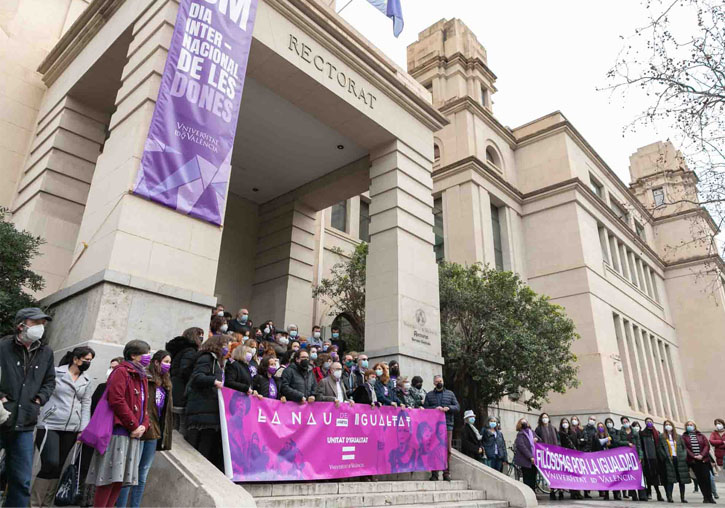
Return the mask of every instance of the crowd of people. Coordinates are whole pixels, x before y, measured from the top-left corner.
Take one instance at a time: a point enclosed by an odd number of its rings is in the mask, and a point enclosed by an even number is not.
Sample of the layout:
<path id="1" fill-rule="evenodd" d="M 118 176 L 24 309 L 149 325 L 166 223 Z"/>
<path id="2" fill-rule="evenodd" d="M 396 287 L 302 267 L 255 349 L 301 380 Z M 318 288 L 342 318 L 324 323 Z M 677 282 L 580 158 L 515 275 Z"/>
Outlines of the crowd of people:
<path id="1" fill-rule="evenodd" d="M 438 410 L 445 413 L 449 459 L 455 418 L 461 409 L 455 394 L 446 388 L 441 374 L 433 379 L 434 389 L 425 392 L 421 376 L 405 377 L 397 361 L 371 363 L 366 353 L 348 350 L 338 328 L 333 326 L 330 340 L 322 338 L 320 326 L 313 327 L 305 337 L 294 323 L 278 330 L 270 319 L 255 327 L 246 309 L 241 309 L 234 318 L 219 306 L 212 311 L 209 330 L 191 327 L 153 353 L 148 342 L 133 339 L 124 346 L 123 355 L 110 361 L 105 382 L 94 388 L 86 373 L 96 353 L 85 345 L 67 352 L 55 368 L 53 351 L 43 340 L 45 326 L 52 318 L 37 308 L 21 309 L 16 315 L 14 333 L 0 339 L 0 449 L 4 450 L 4 506 L 52 506 L 63 470 L 76 453 L 81 457 L 80 482 L 83 486 L 82 506 L 139 507 L 156 451 L 171 449 L 174 428 L 213 465 L 223 471 L 222 439 L 217 389 L 225 387 L 253 397 L 276 399 L 283 403 L 308 404 L 323 402 Z M 666 498 L 671 503 L 675 483 L 679 485 L 681 500 L 685 502 L 685 486 L 693 477 L 707 503 L 715 503 L 714 467 L 722 465 L 725 454 L 725 421 L 718 419 L 709 439 L 697 430 L 695 422 L 687 421 L 684 434 L 678 434 L 672 421 L 665 421 L 660 432 L 649 417 L 642 426 L 623 417 L 617 430 L 611 417 L 600 423 L 592 416 L 584 426 L 577 417 L 562 418 L 557 429 L 543 412 L 535 429 L 523 418 L 517 422 L 513 462 L 520 468 L 524 482 L 533 489 L 536 482 L 535 441 L 587 452 L 616 447 L 634 447 L 642 464 L 647 487 L 639 491 L 613 492 L 614 499 L 648 500 L 653 488 L 659 500 L 663 500 L 659 487 L 664 485 Z M 473 410 L 463 413 L 462 452 L 500 472 L 509 461 L 500 422 L 491 416 L 479 430 Z M 105 446 L 99 446 L 90 438 L 103 421 L 112 422 Z M 572 499 L 590 498 L 590 492 L 570 491 Z M 34 456 L 40 458 L 40 470 L 33 471 Z M 552 491 L 552 498 L 562 499 L 565 493 Z M 439 480 L 439 471 L 432 471 L 430 480 Z M 450 480 L 449 470 L 444 470 L 442 480 Z M 608 491 L 599 494 L 608 500 Z"/>

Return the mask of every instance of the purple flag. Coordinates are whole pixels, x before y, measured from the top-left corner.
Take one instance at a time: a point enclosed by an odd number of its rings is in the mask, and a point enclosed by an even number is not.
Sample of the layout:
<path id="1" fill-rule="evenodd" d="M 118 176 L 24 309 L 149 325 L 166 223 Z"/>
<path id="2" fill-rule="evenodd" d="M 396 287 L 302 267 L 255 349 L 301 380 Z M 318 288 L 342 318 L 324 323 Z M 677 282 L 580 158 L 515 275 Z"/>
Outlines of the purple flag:
<path id="1" fill-rule="evenodd" d="M 639 490 L 643 488 L 642 477 L 642 468 L 635 448 L 625 447 L 618 447 L 596 452 L 586 453 L 557 446 L 540 443 L 535 443 L 535 457 L 536 467 L 552 488 L 560 489 L 613 491 L 624 490 Z"/>
<path id="2" fill-rule="evenodd" d="M 163 76 L 133 193 L 189 215 L 221 226 L 231 166 L 231 158 L 258 0 L 181 0 Z"/>
<path id="3" fill-rule="evenodd" d="M 446 470 L 448 456 L 446 420 L 442 412 L 429 409 L 405 409 L 390 407 L 373 408 L 365 404 L 342 404 L 337 409 L 333 403 L 319 402 L 309 404 L 263 399 L 225 388 L 219 392 L 226 475 L 237 482 L 314 480 L 420 471 Z"/>

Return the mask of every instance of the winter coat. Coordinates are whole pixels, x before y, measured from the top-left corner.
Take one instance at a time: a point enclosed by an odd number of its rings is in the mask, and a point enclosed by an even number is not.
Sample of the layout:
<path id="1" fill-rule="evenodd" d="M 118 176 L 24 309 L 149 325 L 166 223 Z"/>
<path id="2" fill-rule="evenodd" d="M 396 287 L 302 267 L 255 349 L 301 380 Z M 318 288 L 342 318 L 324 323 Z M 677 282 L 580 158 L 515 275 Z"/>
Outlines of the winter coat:
<path id="1" fill-rule="evenodd" d="M 194 340 L 179 336 L 166 343 L 165 348 L 170 354 L 172 358 L 171 366 L 169 372 L 172 383 L 172 390 L 173 400 L 176 407 L 183 407 L 187 404 L 185 394 L 187 385 L 192 373 L 197 356 L 198 344 Z"/>
<path id="2" fill-rule="evenodd" d="M 626 429 L 623 428 L 618 431 L 618 440 L 616 446 L 621 447 L 629 447 L 630 444 L 634 445 L 633 447 L 636 451 L 638 458 L 642 461 L 642 450 L 640 436 L 631 431 L 627 434 Z"/>
<path id="3" fill-rule="evenodd" d="M 423 407 L 424 402 L 427 392 L 423 389 L 418 389 L 412 386 L 410 389 L 411 394 L 416 401 L 416 407 Z"/>
<path id="4" fill-rule="evenodd" d="M 328 402 L 333 402 L 337 400 L 337 392 L 336 381 L 333 376 L 328 376 L 318 383 L 316 388 L 315 399 L 319 401 Z M 340 381 L 341 385 L 341 390 L 343 398 L 343 402 L 349 400 L 344 385 L 342 385 L 342 381 Z"/>
<path id="5" fill-rule="evenodd" d="M 15 335 L 9 335 L 0 339 L 0 398 L 8 398 L 3 407 L 12 414 L 0 428 L 4 431 L 32 431 L 37 423 L 41 406 L 47 403 L 55 388 L 55 371 L 53 363 L 53 350 L 39 340 L 32 344 L 29 350 L 17 341 Z M 36 397 L 40 404 L 35 401 Z"/>
<path id="6" fill-rule="evenodd" d="M 396 396 L 400 403 L 412 408 L 419 408 L 418 402 L 413 396 L 409 389 L 406 394 L 403 389 L 398 387 L 395 391 Z"/>
<path id="7" fill-rule="evenodd" d="M 248 365 L 242 362 L 228 360 L 225 365 L 224 371 L 225 373 L 224 386 L 245 393 L 249 391 L 252 386 L 252 377 Z"/>
<path id="8" fill-rule="evenodd" d="M 293 363 L 286 368 L 282 376 L 280 390 L 281 395 L 286 397 L 287 401 L 301 402 L 302 400 L 315 395 L 317 383 L 313 373 L 309 368 L 305 373 L 298 363 Z"/>
<path id="9" fill-rule="evenodd" d="M 592 438 L 597 434 L 596 426 L 592 426 L 586 425 L 582 430 L 582 437 L 583 441 L 580 442 L 581 446 L 580 451 L 588 452 L 595 451 L 591 449 L 592 442 Z"/>
<path id="10" fill-rule="evenodd" d="M 400 403 L 395 392 L 395 387 L 390 380 L 386 385 L 378 380 L 375 384 L 374 388 L 375 388 L 377 398 L 379 402 L 383 405 L 391 405 L 394 403 L 399 405 Z"/>
<path id="11" fill-rule="evenodd" d="M 557 430 L 550 424 L 546 426 L 540 425 L 536 427 L 535 433 L 541 443 L 555 445 L 559 445 L 559 439 Z"/>
<path id="12" fill-rule="evenodd" d="M 692 444 L 690 439 L 690 435 L 686 433 L 681 436 L 687 452 L 687 463 L 690 464 L 698 462 L 710 463 L 710 457 L 709 455 L 710 447 L 708 440 L 700 431 L 694 431 L 700 448 L 700 454 L 703 458 L 702 460 L 695 459 L 695 455 L 692 450 Z"/>
<path id="13" fill-rule="evenodd" d="M 445 414 L 446 418 L 447 430 L 451 431 L 453 429 L 455 416 L 460 410 L 460 406 L 455 395 L 452 391 L 444 388 L 442 391 L 434 390 L 427 392 L 423 407 L 427 409 L 434 409 L 438 407 L 447 407 L 450 409 Z"/>
<path id="14" fill-rule="evenodd" d="M 148 383 L 149 397 L 147 397 L 147 410 L 149 417 L 149 426 L 141 440 L 151 440 L 155 439 L 159 440 L 157 444 L 157 450 L 171 450 L 173 423 L 173 417 L 171 409 L 173 406 L 173 390 L 166 390 L 166 397 L 160 416 L 157 404 L 157 385 L 149 378 Z"/>
<path id="15" fill-rule="evenodd" d="M 687 460 L 687 452 L 682 440 L 681 436 L 676 436 L 675 440 L 676 444 L 676 448 L 677 466 L 675 467 L 670 451 L 668 441 L 665 434 L 660 434 L 658 453 L 661 463 L 664 464 L 662 479 L 663 483 L 670 484 L 681 483 L 686 484 L 691 482 Z"/>
<path id="16" fill-rule="evenodd" d="M 466 423 L 463 425 L 462 436 L 462 452 L 466 455 L 474 459 L 479 460 L 482 458 L 483 454 L 482 455 L 483 445 L 476 435 L 476 433 L 470 424 Z"/>
<path id="17" fill-rule="evenodd" d="M 55 368 L 56 378 L 56 387 L 50 399 L 41 409 L 37 428 L 60 431 L 79 432 L 83 430 L 89 422 L 91 414 L 92 387 L 89 377 L 84 373 L 80 373 L 75 383 L 69 371 L 69 364 Z"/>
<path id="18" fill-rule="evenodd" d="M 372 394 L 375 393 L 374 389 L 370 387 L 370 385 L 366 383 L 362 385 L 358 386 L 353 395 L 353 399 L 355 403 L 370 405 L 373 403 L 373 398 Z M 377 405 L 381 405 L 379 401 L 377 401 Z"/>
<path id="19" fill-rule="evenodd" d="M 589 445 L 589 439 L 585 432 L 582 428 L 578 426 L 576 427 L 572 425 L 570 428 L 571 434 L 573 434 L 573 437 L 575 444 L 577 450 L 586 452 Z"/>
<path id="20" fill-rule="evenodd" d="M 236 318 L 228 320 L 228 331 L 231 332 L 243 334 L 246 332 L 251 332 L 251 326 L 249 326 L 249 320 L 243 323 Z"/>
<path id="21" fill-rule="evenodd" d="M 642 461 L 643 473 L 649 485 L 657 486 L 661 484 L 660 476 L 663 476 L 664 470 L 664 464 L 660 463 L 657 451 L 660 446 L 659 442 L 660 438 L 658 431 L 653 428 L 645 428 L 639 432 L 642 449 Z"/>
<path id="22" fill-rule="evenodd" d="M 216 428 L 220 427 L 218 397 L 215 386 L 215 381 L 222 381 L 223 375 L 223 369 L 219 364 L 214 353 L 207 351 L 198 355 L 190 378 L 186 404 L 187 426 L 194 428 Z"/>
<path id="23" fill-rule="evenodd" d="M 342 381 L 345 386 L 348 397 L 351 398 L 355 390 L 364 383 L 363 375 L 357 367 L 353 367 L 352 369 L 348 370 L 346 366 L 343 369 Z"/>
<path id="24" fill-rule="evenodd" d="M 507 452 L 505 440 L 502 432 L 498 430 L 493 430 L 489 428 L 486 428 L 481 430 L 483 448 L 486 457 L 490 459 L 498 458 L 507 463 Z"/>
<path id="25" fill-rule="evenodd" d="M 121 427 L 130 433 L 140 426 L 149 427 L 149 416 L 143 401 L 149 398 L 147 377 L 145 373 L 129 361 L 124 361 L 113 370 L 107 382 L 107 398 L 109 406 L 114 414 L 114 427 Z"/>
<path id="26" fill-rule="evenodd" d="M 265 398 L 270 398 L 270 385 L 271 381 L 266 375 L 258 374 L 252 379 L 252 390 L 257 392 L 257 393 Z M 280 397 L 279 388 L 279 379 L 273 378 L 277 385 L 277 395 L 276 399 Z"/>
<path id="27" fill-rule="evenodd" d="M 593 452 L 605 450 L 611 447 L 611 441 L 609 441 L 603 445 L 601 444 L 600 439 L 604 439 L 597 434 L 592 435 L 589 448 L 591 452 Z"/>
<path id="28" fill-rule="evenodd" d="M 725 430 L 722 434 L 714 430 L 710 436 L 709 441 L 714 451 L 718 467 L 719 466 L 723 466 L 723 459 L 725 456 Z"/>
<path id="29" fill-rule="evenodd" d="M 523 429 L 518 432 L 514 443 L 514 462 L 517 466 L 525 468 L 530 468 L 533 466 L 531 459 L 534 455 L 534 451 L 532 444 L 534 437 L 533 431 L 529 428 Z"/>
<path id="30" fill-rule="evenodd" d="M 577 449 L 577 436 L 575 432 L 570 428 L 568 429 L 559 429 L 558 433 L 560 446 L 564 448 L 575 450 Z"/>

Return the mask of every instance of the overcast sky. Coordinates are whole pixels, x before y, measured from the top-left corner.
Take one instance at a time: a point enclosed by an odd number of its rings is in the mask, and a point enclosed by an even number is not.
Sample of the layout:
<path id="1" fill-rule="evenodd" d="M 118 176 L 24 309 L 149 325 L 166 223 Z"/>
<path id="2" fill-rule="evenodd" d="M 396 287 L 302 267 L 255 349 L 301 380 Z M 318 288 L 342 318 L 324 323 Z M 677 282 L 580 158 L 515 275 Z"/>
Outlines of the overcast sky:
<path id="1" fill-rule="evenodd" d="M 406 70 L 406 47 L 417 39 L 418 33 L 442 18 L 460 18 L 476 35 L 487 51 L 489 68 L 499 77 L 496 84 L 499 91 L 493 96 L 495 116 L 506 126 L 516 127 L 558 109 L 569 119 L 600 155 L 625 182 L 629 183 L 629 156 L 639 147 L 666 137 L 666 133 L 640 129 L 623 137 L 623 129 L 644 107 L 641 99 L 612 97 L 609 92 L 596 91 L 608 84 L 606 76 L 625 42 L 620 36 L 629 37 L 646 19 L 646 11 L 639 0 L 610 0 L 606 2 L 563 0 L 514 0 L 504 1 L 482 0 L 401 0 L 405 23 L 404 31 L 397 40 L 392 33 L 392 22 L 364 0 L 355 0 L 340 13 L 343 17 L 399 65 Z M 349 0 L 338 0 L 338 11 Z"/>

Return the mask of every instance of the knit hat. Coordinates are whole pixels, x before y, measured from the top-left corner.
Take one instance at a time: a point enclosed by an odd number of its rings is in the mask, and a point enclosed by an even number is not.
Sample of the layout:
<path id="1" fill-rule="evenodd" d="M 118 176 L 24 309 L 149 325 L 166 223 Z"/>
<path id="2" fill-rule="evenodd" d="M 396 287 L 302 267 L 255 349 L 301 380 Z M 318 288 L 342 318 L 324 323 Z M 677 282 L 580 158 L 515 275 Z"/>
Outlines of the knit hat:
<path id="1" fill-rule="evenodd" d="M 464 412 L 464 417 L 463 415 L 464 420 L 470 417 L 475 417 L 475 415 L 473 411 L 469 409 Z"/>

